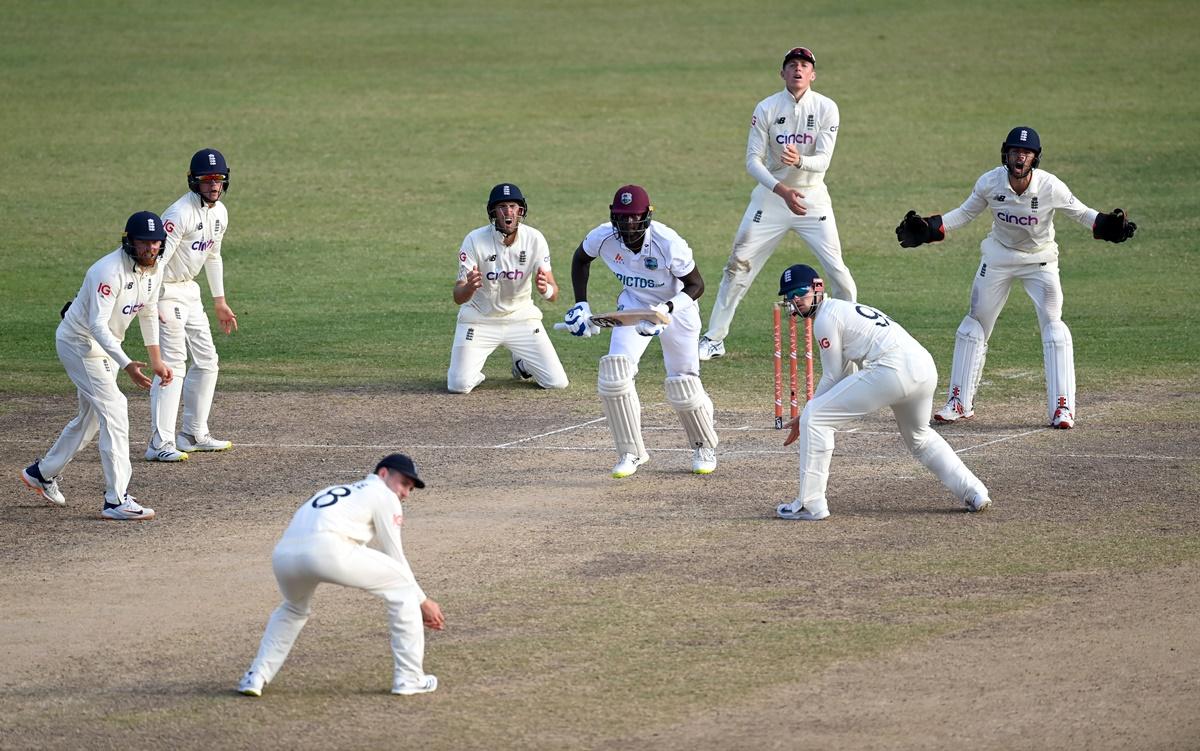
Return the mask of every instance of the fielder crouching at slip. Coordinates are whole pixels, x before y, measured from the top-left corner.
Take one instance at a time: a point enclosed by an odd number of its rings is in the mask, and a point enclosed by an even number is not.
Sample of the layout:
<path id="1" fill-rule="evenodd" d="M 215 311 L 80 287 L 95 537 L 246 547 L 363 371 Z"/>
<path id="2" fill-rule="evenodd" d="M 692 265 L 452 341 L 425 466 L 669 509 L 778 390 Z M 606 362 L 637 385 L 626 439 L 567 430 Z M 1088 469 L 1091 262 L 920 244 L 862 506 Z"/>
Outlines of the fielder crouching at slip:
<path id="1" fill-rule="evenodd" d="M 800 415 L 789 423 L 790 431 L 784 446 L 800 440 L 800 488 L 796 500 L 776 506 L 776 516 L 787 520 L 820 521 L 830 516 L 826 491 L 836 428 L 884 407 L 891 407 L 907 449 L 942 482 L 969 511 L 983 511 L 992 504 L 986 487 L 964 464 L 942 437 L 928 425 L 938 377 L 932 356 L 903 328 L 880 311 L 863 304 L 824 297 L 824 283 L 813 268 L 800 264 L 789 267 L 781 277 L 780 292 L 793 315 L 813 319 L 813 338 L 820 348 L 822 376 L 813 396 Z"/>
<path id="2" fill-rule="evenodd" d="M 273 552 L 272 567 L 284 600 L 269 618 L 257 655 L 237 687 L 243 695 L 260 696 L 265 685 L 278 673 L 310 614 L 310 602 L 318 585 L 325 582 L 365 590 L 387 602 L 394 665 L 393 694 L 406 695 L 433 692 L 438 686 L 437 677 L 423 672 L 424 626 L 437 630 L 444 629 L 445 620 L 439 605 L 427 597 L 417 583 L 402 549 L 400 533 L 404 515 L 401 503 L 413 489 L 425 488 L 410 456 L 392 453 L 379 461 L 373 473 L 360 481 L 327 487 L 310 498 L 296 512 Z M 373 542 L 379 549 L 366 546 Z"/>

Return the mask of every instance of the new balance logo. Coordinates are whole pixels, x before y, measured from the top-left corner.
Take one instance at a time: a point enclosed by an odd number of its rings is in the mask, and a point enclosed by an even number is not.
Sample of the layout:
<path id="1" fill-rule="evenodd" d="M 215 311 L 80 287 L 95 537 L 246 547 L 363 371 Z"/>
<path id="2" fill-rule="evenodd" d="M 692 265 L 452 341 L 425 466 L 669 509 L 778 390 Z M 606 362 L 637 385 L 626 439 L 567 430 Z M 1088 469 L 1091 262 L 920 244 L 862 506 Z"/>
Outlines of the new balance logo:
<path id="1" fill-rule="evenodd" d="M 786 123 L 786 117 L 780 117 L 776 122 L 777 125 L 781 125 Z"/>
<path id="2" fill-rule="evenodd" d="M 1003 202 L 1006 200 L 1006 196 L 1003 194 L 998 194 L 993 197 L 993 199 L 998 202 Z"/>

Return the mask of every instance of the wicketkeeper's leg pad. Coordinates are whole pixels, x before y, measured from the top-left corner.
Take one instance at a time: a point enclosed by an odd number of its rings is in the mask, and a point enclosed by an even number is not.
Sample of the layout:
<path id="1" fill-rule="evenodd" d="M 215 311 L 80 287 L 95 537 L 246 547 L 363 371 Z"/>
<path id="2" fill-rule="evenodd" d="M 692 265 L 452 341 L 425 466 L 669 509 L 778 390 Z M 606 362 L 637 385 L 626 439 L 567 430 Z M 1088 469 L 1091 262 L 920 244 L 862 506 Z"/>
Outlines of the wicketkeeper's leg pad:
<path id="1" fill-rule="evenodd" d="M 713 403 L 705 391 L 699 378 L 690 375 L 668 377 L 665 381 L 665 390 L 668 401 L 677 412 L 692 448 L 717 448 L 718 438 L 714 424 Z"/>
<path id="2" fill-rule="evenodd" d="M 1073 349 L 1073 341 L 1069 328 L 1061 321 L 1055 321 L 1047 324 L 1042 330 L 1042 337 L 1048 401 L 1048 420 L 1053 422 L 1055 411 L 1062 406 L 1075 415 L 1075 394 L 1076 388 Z"/>
<path id="3" fill-rule="evenodd" d="M 965 412 L 969 413 L 973 411 L 973 401 L 982 375 L 987 353 L 987 338 L 981 324 L 974 318 L 968 315 L 962 321 L 956 332 L 949 396 L 958 398 Z"/>
<path id="4" fill-rule="evenodd" d="M 634 381 L 637 369 L 632 360 L 626 355 L 608 355 L 600 358 L 598 376 L 598 392 L 609 428 L 619 454 L 633 454 L 640 457 L 646 455 L 641 429 L 640 404 Z"/>

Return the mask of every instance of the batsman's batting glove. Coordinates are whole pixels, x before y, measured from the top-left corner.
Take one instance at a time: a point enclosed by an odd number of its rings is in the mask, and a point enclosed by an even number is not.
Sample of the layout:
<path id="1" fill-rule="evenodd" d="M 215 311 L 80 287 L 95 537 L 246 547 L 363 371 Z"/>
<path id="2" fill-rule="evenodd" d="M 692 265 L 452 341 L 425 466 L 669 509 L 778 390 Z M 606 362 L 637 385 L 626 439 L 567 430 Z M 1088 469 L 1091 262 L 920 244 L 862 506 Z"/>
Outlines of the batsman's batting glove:
<path id="1" fill-rule="evenodd" d="M 649 337 L 661 334 L 665 329 L 666 325 L 650 320 L 640 320 L 635 325 L 635 331 L 640 335 Z M 652 309 L 669 315 L 669 308 L 673 307 L 667 303 L 662 303 L 651 306 Z"/>
<path id="2" fill-rule="evenodd" d="M 586 300 L 578 303 L 569 309 L 564 319 L 570 333 L 575 336 L 582 337 L 589 337 L 599 333 L 600 329 L 591 322 L 591 315 L 590 305 Z"/>
<path id="3" fill-rule="evenodd" d="M 1110 214 L 1099 213 L 1093 226 L 1093 238 L 1120 244 L 1133 236 L 1137 228 L 1135 223 L 1128 221 L 1124 211 L 1120 208 L 1115 208 Z"/>
<path id="4" fill-rule="evenodd" d="M 941 214 L 936 214 L 926 218 L 920 217 L 915 210 L 909 210 L 895 230 L 897 238 L 902 247 L 911 248 L 917 247 L 925 243 L 937 242 L 944 239 L 944 229 Z"/>

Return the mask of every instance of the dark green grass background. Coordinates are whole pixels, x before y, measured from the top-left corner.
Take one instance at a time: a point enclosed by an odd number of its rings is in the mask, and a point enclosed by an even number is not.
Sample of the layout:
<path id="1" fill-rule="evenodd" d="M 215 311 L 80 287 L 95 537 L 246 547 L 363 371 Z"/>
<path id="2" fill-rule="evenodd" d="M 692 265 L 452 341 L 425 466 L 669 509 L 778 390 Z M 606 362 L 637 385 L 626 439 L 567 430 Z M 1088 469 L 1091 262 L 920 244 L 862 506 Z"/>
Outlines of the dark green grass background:
<path id="1" fill-rule="evenodd" d="M 605 219 L 613 190 L 626 181 L 646 185 L 661 219 L 689 239 L 710 289 L 701 302 L 706 322 L 729 245 L 753 184 L 743 169 L 746 128 L 755 103 L 781 87 L 777 72 L 783 51 L 797 43 L 813 47 L 819 60 L 816 88 L 839 102 L 843 127 L 828 180 L 847 258 L 864 301 L 888 311 L 931 349 L 945 378 L 987 222 L 981 219 L 938 247 L 902 251 L 891 231 L 905 210 L 946 211 L 960 204 L 979 174 L 997 163 L 999 142 L 1013 124 L 1033 124 L 1044 140 L 1043 167 L 1063 178 L 1081 200 L 1100 211 L 1124 206 L 1141 229 L 1122 247 L 1093 241 L 1085 227 L 1059 219 L 1066 320 L 1073 330 L 1080 384 L 1090 389 L 1142 379 L 1197 379 L 1196 257 L 1200 99 L 1195 93 L 1200 6 L 1192 2 L 842 2 L 733 4 L 711 0 L 654 3 L 308 2 L 2 2 L 0 33 L 0 209 L 0 390 L 9 394 L 70 393 L 52 344 L 58 308 L 74 295 L 89 264 L 116 246 L 125 217 L 137 209 L 163 210 L 184 191 L 187 160 L 199 146 L 219 147 L 231 162 L 230 228 L 224 248 L 227 292 L 243 328 L 231 338 L 219 336 L 224 388 L 443 389 L 455 311 L 450 295 L 462 235 L 483 223 L 487 191 L 496 181 L 518 182 L 530 200 L 530 219 L 549 239 L 559 281 L 569 286 L 569 255 L 588 229 Z M 764 395 L 769 367 L 769 303 L 782 268 L 813 257 L 796 237 L 784 241 L 737 314 L 726 360 L 704 370 L 709 389 L 731 401 Z M 1041 347 L 1032 306 L 1016 288 L 993 336 L 988 373 L 1034 374 L 996 382 L 990 389 L 1040 392 Z M 581 396 L 593 387 L 595 363 L 608 341 L 559 338 L 559 350 Z M 601 309 L 618 291 L 609 274 L 595 273 L 591 299 Z M 485 390 L 508 376 L 507 357 L 493 357 Z M 556 321 L 569 305 L 569 291 L 546 315 Z M 644 373 L 660 373 L 659 357 L 646 357 Z M 128 350 L 141 353 L 140 337 L 131 331 Z"/>

